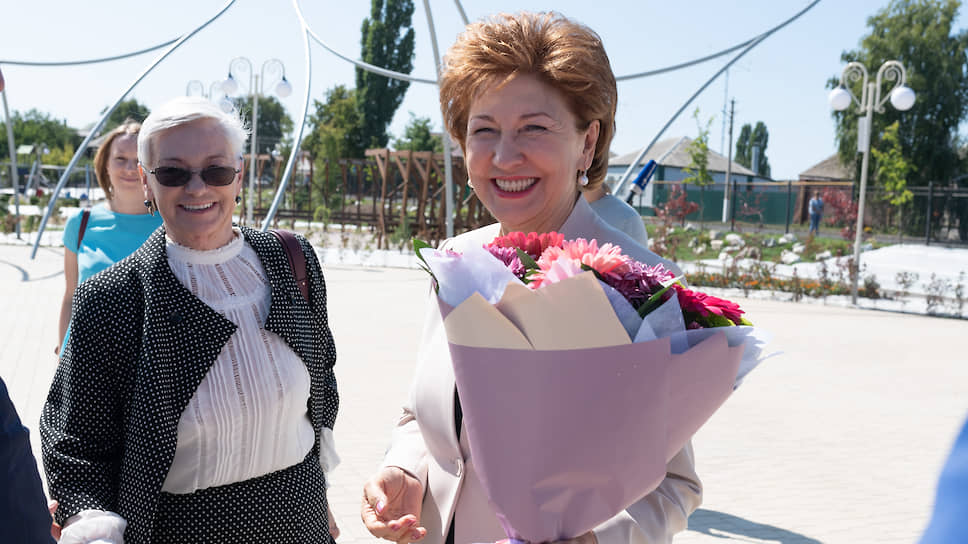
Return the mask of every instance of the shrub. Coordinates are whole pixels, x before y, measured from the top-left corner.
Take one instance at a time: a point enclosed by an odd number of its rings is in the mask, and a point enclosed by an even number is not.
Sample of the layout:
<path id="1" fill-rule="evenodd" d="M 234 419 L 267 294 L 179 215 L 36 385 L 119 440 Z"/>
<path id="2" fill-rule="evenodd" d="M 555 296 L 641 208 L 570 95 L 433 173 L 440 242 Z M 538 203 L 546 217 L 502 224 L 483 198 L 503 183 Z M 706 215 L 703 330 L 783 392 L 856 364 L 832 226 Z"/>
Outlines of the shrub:
<path id="1" fill-rule="evenodd" d="M 687 192 L 679 185 L 673 185 L 670 191 L 669 197 L 665 203 L 656 207 L 656 214 L 665 222 L 667 217 L 674 217 L 679 221 L 680 226 L 684 226 L 686 217 L 691 214 L 699 210 L 699 204 L 687 200 Z"/>
<path id="2" fill-rule="evenodd" d="M 857 220 L 858 206 L 856 202 L 852 199 L 848 191 L 843 189 L 825 188 L 820 195 L 824 202 L 825 214 L 824 222 L 831 226 L 841 226 L 841 236 L 846 240 L 850 240 Z"/>

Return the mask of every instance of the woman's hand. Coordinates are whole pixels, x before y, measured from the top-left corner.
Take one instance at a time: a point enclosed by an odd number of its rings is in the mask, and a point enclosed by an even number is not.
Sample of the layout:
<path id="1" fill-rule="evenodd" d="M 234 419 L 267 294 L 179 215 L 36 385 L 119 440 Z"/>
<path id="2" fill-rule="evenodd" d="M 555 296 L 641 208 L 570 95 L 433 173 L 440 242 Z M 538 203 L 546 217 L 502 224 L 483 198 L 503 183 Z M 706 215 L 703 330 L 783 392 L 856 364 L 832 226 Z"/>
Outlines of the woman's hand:
<path id="1" fill-rule="evenodd" d="M 361 517 L 366 527 L 374 536 L 402 544 L 421 540 L 426 534 L 426 529 L 419 525 L 423 498 L 423 486 L 416 478 L 398 467 L 387 467 L 382 469 L 365 484 L 361 509 Z"/>
<path id="2" fill-rule="evenodd" d="M 328 529 L 331 536 L 334 540 L 338 538 L 340 534 L 340 532 L 337 524 L 329 504 L 327 504 L 328 524 Z"/>

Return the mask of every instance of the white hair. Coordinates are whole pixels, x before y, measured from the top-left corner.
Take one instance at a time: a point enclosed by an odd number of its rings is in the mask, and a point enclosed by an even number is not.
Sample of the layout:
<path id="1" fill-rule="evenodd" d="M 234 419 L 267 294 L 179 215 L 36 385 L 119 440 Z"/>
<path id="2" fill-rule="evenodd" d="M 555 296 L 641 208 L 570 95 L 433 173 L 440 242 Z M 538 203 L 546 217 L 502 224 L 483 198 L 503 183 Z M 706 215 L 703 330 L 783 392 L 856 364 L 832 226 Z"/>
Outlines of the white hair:
<path id="1" fill-rule="evenodd" d="M 139 162 L 147 167 L 155 167 L 151 162 L 151 138 L 163 131 L 199 120 L 210 119 L 216 122 L 222 129 L 228 142 L 233 156 L 242 157 L 242 151 L 249 133 L 237 111 L 226 113 L 215 103 L 200 97 L 178 97 L 167 102 L 160 107 L 152 111 L 142 123 L 137 145 Z"/>

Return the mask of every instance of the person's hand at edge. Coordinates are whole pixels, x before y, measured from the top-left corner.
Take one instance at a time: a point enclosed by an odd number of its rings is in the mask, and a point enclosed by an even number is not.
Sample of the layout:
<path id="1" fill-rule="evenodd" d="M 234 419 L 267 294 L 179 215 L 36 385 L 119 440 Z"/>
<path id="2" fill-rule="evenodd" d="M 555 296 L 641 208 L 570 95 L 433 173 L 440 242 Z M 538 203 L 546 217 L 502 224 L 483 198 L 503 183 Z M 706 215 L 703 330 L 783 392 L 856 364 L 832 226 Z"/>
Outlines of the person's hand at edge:
<path id="1" fill-rule="evenodd" d="M 54 521 L 54 515 L 59 504 L 57 500 L 48 500 L 48 508 L 52 519 L 51 526 L 51 536 L 57 541 L 59 541 L 61 536 L 61 526 Z"/>
<path id="2" fill-rule="evenodd" d="M 327 504 L 328 525 L 328 529 L 330 534 L 334 540 L 338 538 L 340 534 L 340 531 L 333 514 L 331 508 L 329 504 Z"/>
<path id="3" fill-rule="evenodd" d="M 423 498 L 423 487 L 419 480 L 399 467 L 384 467 L 365 484 L 361 509 L 361 517 L 364 524 L 371 534 L 377 537 L 403 544 L 419 541 L 426 536 L 426 528 L 419 525 Z"/>
<path id="4" fill-rule="evenodd" d="M 597 537 L 593 531 L 589 531 L 579 536 L 571 539 L 557 541 L 557 542 L 552 544 L 598 544 Z"/>

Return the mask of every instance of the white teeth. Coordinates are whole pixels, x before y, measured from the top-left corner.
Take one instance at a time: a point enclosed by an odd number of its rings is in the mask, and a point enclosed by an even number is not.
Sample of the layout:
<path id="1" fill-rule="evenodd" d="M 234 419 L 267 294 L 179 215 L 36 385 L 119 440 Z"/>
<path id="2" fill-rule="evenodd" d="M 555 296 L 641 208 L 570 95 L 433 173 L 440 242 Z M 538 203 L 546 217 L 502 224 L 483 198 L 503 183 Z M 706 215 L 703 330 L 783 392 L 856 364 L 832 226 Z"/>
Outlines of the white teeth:
<path id="1" fill-rule="evenodd" d="M 194 206 L 190 205 L 183 205 L 183 208 L 190 211 L 198 211 L 210 208 L 215 204 L 213 203 L 209 203 L 207 204 Z"/>
<path id="2" fill-rule="evenodd" d="M 536 182 L 536 178 L 519 179 L 513 180 L 508 180 L 497 178 L 495 178 L 495 182 L 502 191 L 511 192 L 520 192 L 530 187 Z"/>

